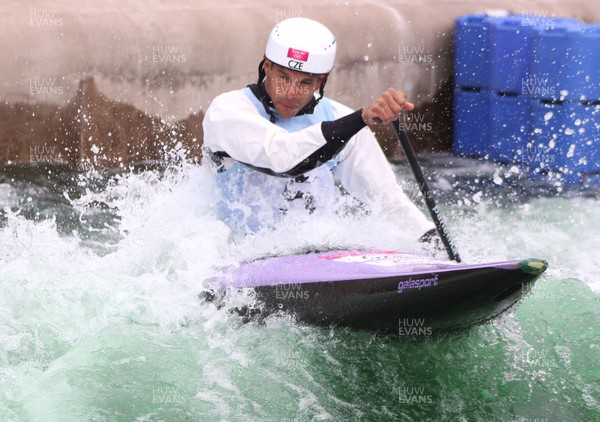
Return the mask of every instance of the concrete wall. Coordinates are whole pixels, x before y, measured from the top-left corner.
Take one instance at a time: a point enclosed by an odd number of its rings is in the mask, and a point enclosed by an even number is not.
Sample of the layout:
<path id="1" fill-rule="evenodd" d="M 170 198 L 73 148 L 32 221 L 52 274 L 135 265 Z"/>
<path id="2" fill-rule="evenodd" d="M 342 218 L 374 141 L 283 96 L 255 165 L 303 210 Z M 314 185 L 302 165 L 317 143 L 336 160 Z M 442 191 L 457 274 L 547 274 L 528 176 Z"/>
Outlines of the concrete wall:
<path id="1" fill-rule="evenodd" d="M 0 6 L 0 22 L 3 32 L 0 42 L 0 164 L 54 161 L 75 164 L 86 162 L 108 167 L 140 161 L 162 159 L 165 149 L 178 144 L 193 156 L 200 156 L 202 111 L 218 93 L 244 86 L 257 78 L 256 68 L 271 29 L 278 21 L 294 16 L 315 18 L 330 27 L 338 40 L 338 60 L 327 86 L 327 95 L 356 108 L 366 105 L 389 85 L 404 89 L 417 104 L 419 116 L 431 125 L 432 130 L 413 136 L 418 149 L 441 149 L 450 147 L 451 137 L 452 46 L 454 19 L 463 14 L 502 8 L 510 12 L 546 17 L 557 16 L 574 17 L 587 22 L 600 22 L 600 11 L 595 0 L 488 1 L 398 0 L 377 1 L 173 0 L 115 0 L 94 1 L 38 0 L 4 1 Z M 417 51 L 429 60 L 411 64 L 403 54 Z M 391 157 L 398 152 L 391 143 L 387 151 Z M 382 144 L 387 142 L 384 132 L 380 137 Z"/>

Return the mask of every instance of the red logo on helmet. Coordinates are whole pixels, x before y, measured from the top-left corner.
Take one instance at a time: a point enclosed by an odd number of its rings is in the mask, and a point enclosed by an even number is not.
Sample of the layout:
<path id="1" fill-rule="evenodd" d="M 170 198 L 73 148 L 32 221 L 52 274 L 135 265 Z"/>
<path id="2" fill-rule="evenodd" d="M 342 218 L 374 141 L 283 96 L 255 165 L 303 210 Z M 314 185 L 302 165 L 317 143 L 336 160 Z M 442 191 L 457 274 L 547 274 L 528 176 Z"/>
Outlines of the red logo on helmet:
<path id="1" fill-rule="evenodd" d="M 304 51 L 292 48 L 288 49 L 287 57 L 296 60 L 300 61 L 307 62 L 309 54 L 309 53 Z"/>

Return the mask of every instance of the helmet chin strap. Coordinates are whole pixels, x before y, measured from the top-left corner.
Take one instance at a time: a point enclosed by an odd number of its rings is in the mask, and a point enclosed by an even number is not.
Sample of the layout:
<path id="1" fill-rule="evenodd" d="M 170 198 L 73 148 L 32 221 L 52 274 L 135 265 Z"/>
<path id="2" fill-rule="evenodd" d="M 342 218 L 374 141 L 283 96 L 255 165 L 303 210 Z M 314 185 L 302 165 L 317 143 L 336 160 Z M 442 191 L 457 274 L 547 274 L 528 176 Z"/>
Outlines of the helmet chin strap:
<path id="1" fill-rule="evenodd" d="M 296 115 L 308 114 L 312 114 L 319 102 L 324 96 L 324 90 L 329 74 L 325 74 L 324 79 L 319 89 L 319 98 L 312 98 Z M 273 102 L 264 88 L 260 90 L 264 93 L 259 99 L 264 107 L 266 112 L 271 116 L 270 121 L 274 123 L 275 117 L 273 112 L 270 107 Z M 258 77 L 257 84 L 260 88 L 266 76 L 264 69 L 264 64 L 267 59 L 265 56 L 258 66 Z"/>
<path id="2" fill-rule="evenodd" d="M 258 68 L 258 79 L 257 84 L 260 85 L 263 81 L 266 75 L 264 69 L 264 64 L 266 60 L 266 57 L 263 57 L 263 60 L 259 63 Z"/>
<path id="3" fill-rule="evenodd" d="M 272 101 L 265 89 L 263 82 L 266 76 L 264 69 L 264 65 L 266 58 L 263 58 L 258 67 L 258 79 L 257 84 L 253 86 L 249 85 L 250 88 L 254 94 L 260 101 L 269 117 L 270 123 L 275 123 L 277 117 L 271 107 L 272 105 Z"/>

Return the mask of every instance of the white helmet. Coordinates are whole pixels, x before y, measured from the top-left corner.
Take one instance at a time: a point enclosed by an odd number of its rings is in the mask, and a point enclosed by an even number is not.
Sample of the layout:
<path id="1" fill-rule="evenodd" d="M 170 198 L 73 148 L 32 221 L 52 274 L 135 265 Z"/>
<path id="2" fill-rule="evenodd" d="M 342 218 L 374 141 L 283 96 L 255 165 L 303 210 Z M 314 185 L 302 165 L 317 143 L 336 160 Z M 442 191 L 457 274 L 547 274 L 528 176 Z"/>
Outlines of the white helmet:
<path id="1" fill-rule="evenodd" d="M 284 20 L 274 27 L 268 39 L 265 55 L 268 60 L 283 67 L 302 72 L 316 74 L 325 74 L 330 72 L 334 64 L 336 51 L 336 39 L 327 27 L 316 21 L 306 18 L 298 17 Z"/>

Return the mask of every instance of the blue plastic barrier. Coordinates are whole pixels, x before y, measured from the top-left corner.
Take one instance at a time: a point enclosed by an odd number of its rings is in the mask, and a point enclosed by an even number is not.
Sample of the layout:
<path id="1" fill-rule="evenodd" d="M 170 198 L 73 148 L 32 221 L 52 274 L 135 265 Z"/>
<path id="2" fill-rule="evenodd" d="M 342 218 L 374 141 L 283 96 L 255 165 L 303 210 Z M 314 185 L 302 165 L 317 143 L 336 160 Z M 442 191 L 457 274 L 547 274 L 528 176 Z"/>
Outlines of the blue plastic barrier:
<path id="1" fill-rule="evenodd" d="M 495 92 L 490 93 L 489 133 L 490 139 L 489 148 L 487 152 L 488 158 L 496 162 L 509 163 L 514 163 L 519 161 L 519 151 L 526 149 L 528 141 L 529 125 L 530 116 L 529 107 L 529 103 L 524 96 L 516 94 L 510 94 Z"/>
<path id="2" fill-rule="evenodd" d="M 575 144 L 571 157 L 569 155 L 565 158 L 572 164 L 575 171 L 582 173 L 596 173 L 600 172 L 600 101 L 595 102 L 588 102 L 570 103 L 566 105 L 564 134 L 568 144 Z"/>
<path id="3" fill-rule="evenodd" d="M 455 35 L 455 85 L 461 87 L 476 87 L 482 89 L 489 89 L 490 79 L 489 75 L 490 63 L 489 17 L 484 14 L 475 14 L 460 17 L 456 20 Z"/>
<path id="4" fill-rule="evenodd" d="M 530 72 L 527 81 L 524 85 L 524 94 L 537 98 L 552 100 L 571 101 L 577 99 L 573 95 L 573 88 L 582 81 L 578 70 L 580 66 L 575 47 L 575 42 L 581 32 L 581 24 L 568 20 L 556 20 L 555 25 L 547 27 L 534 27 L 531 43 L 532 47 Z"/>
<path id="5" fill-rule="evenodd" d="M 489 20 L 490 32 L 490 89 L 504 93 L 512 93 L 521 94 L 523 89 L 523 82 L 528 77 L 531 59 L 531 38 L 533 27 L 525 24 L 523 16 L 512 15 L 502 18 Z"/>
<path id="6" fill-rule="evenodd" d="M 494 17 L 483 14 L 462 16 L 456 20 L 455 57 L 454 137 L 453 150 L 456 154 L 485 158 L 504 163 L 518 163 L 535 177 L 551 174 L 567 183 L 591 183 L 600 173 L 600 25 L 586 25 L 572 19 L 526 15 Z"/>
<path id="7" fill-rule="evenodd" d="M 490 101 L 489 92 L 476 89 L 463 87 L 454 89 L 454 133 L 453 152 L 459 155 L 474 157 L 480 157 L 484 156 L 489 148 L 489 109 Z"/>
<path id="8" fill-rule="evenodd" d="M 532 176 L 539 176 L 548 174 L 550 172 L 557 172 L 563 168 L 561 156 L 566 156 L 567 151 L 563 150 L 564 144 L 560 142 L 561 130 L 564 124 L 565 106 L 564 102 L 554 102 L 542 99 L 530 98 L 530 129 L 527 148 L 520 155 L 520 160 L 521 168 L 529 170 Z"/>
<path id="9" fill-rule="evenodd" d="M 550 172 L 556 173 L 557 177 L 567 183 L 581 184 L 583 174 L 600 173 L 600 148 L 598 148 L 600 140 L 600 104 L 588 104 L 564 102 L 554 102 L 542 99 L 530 99 L 531 117 L 531 126 L 528 146 L 520 158 L 523 169 L 527 168 L 534 177 L 546 174 Z"/>
<path id="10" fill-rule="evenodd" d="M 572 54 L 575 61 L 574 65 L 575 73 L 570 80 L 574 83 L 567 88 L 572 90 L 570 98 L 576 101 L 596 101 L 600 100 L 600 25 L 582 25 L 578 27 L 571 27 L 567 32 L 568 36 L 574 38 Z"/>

